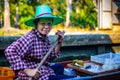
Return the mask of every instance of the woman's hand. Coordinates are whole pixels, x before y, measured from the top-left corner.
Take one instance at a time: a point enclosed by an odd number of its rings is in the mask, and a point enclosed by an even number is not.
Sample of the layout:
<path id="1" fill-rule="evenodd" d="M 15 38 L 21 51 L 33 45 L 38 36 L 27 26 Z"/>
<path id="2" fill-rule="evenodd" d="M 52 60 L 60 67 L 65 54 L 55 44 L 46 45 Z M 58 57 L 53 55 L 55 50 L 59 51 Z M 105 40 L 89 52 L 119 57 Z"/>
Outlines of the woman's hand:
<path id="1" fill-rule="evenodd" d="M 40 73 L 38 69 L 25 69 L 23 70 L 24 72 L 27 76 L 35 78 L 35 79 L 39 77 L 40 75 Z"/>
<path id="2" fill-rule="evenodd" d="M 57 34 L 59 36 L 58 41 L 58 42 L 62 43 L 62 42 L 64 38 L 64 33 L 66 33 L 59 30 L 56 32 L 56 36 Z"/>

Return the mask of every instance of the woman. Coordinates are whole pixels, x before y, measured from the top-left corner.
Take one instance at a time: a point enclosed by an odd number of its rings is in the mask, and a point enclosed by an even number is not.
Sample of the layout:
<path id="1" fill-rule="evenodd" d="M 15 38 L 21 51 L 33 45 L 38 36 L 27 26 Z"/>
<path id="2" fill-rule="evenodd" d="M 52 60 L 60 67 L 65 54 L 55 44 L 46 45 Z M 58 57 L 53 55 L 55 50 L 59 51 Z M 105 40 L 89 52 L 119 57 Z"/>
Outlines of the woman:
<path id="1" fill-rule="evenodd" d="M 50 31 L 52 27 L 52 25 L 56 25 L 63 22 L 64 20 L 61 18 L 57 16 L 53 16 L 50 7 L 47 5 L 41 5 L 36 8 L 36 12 L 35 17 L 25 22 L 26 25 L 29 26 L 36 27 L 28 33 L 23 36 L 19 39 L 11 44 L 5 51 L 5 54 L 10 63 L 12 68 L 17 72 L 18 72 L 18 76 L 19 80 L 29 80 L 29 77 L 32 77 L 37 80 L 48 80 L 53 79 L 57 80 L 65 78 L 69 78 L 70 77 L 61 75 L 63 76 L 56 77 L 55 71 L 51 68 L 50 63 L 52 60 L 58 57 L 59 57 L 60 53 L 60 51 L 59 51 L 64 37 L 64 33 L 60 31 L 57 32 L 58 37 L 59 36 L 58 40 L 58 44 L 57 45 L 52 51 L 50 55 L 45 62 L 38 71 L 36 68 L 42 59 L 51 47 L 50 42 L 47 35 Z"/>

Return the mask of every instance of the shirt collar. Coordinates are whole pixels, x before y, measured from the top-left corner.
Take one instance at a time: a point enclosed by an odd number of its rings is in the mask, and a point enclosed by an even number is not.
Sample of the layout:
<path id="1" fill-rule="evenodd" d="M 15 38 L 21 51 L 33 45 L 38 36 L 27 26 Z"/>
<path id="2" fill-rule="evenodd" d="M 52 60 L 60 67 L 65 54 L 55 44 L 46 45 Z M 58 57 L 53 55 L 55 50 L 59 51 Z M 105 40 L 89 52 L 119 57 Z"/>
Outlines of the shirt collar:
<path id="1" fill-rule="evenodd" d="M 44 36 L 44 38 L 41 33 L 36 29 L 34 29 L 35 35 L 43 41 L 48 41 L 48 36 Z"/>

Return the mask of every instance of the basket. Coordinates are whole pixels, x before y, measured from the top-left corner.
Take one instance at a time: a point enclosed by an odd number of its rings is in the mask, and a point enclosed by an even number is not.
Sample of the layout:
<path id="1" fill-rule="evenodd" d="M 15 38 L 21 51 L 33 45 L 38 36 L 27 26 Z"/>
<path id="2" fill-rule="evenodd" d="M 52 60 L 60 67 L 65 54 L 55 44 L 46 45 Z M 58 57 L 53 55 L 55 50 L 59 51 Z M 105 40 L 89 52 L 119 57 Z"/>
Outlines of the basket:
<path id="1" fill-rule="evenodd" d="M 10 68 L 6 67 L 0 67 L 0 80 L 14 80 L 15 75 L 14 71 Z"/>

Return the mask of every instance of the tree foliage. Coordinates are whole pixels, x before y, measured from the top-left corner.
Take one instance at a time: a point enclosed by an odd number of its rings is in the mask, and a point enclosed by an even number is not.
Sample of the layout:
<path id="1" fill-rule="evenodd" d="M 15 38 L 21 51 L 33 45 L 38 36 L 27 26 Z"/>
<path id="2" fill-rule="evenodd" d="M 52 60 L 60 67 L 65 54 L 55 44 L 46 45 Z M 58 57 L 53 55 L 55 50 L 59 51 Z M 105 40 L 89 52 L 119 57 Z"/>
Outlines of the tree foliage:
<path id="1" fill-rule="evenodd" d="M 97 14 L 95 10 L 95 7 L 92 1 L 93 0 L 75 0 L 75 2 L 73 2 L 73 6 L 74 6 L 71 17 L 72 24 L 75 26 L 84 27 L 90 26 L 93 27 L 97 25 Z"/>
<path id="2" fill-rule="evenodd" d="M 16 4 L 19 8 L 19 21 L 20 29 L 28 29 L 29 27 L 24 24 L 25 21 L 33 17 L 34 17 L 35 11 L 36 6 L 42 4 L 49 4 L 51 7 L 53 11 L 53 15 L 58 15 L 64 18 L 65 20 L 66 16 L 66 0 L 10 0 L 10 12 L 11 16 L 10 14 L 11 18 L 10 16 L 11 21 L 11 25 L 13 26 L 15 25 L 16 9 Z M 72 0 L 72 11 L 70 19 L 73 27 L 79 27 L 83 28 L 88 26 L 93 27 L 97 26 L 97 14 L 95 10 L 95 7 L 92 1 L 93 0 Z"/>

